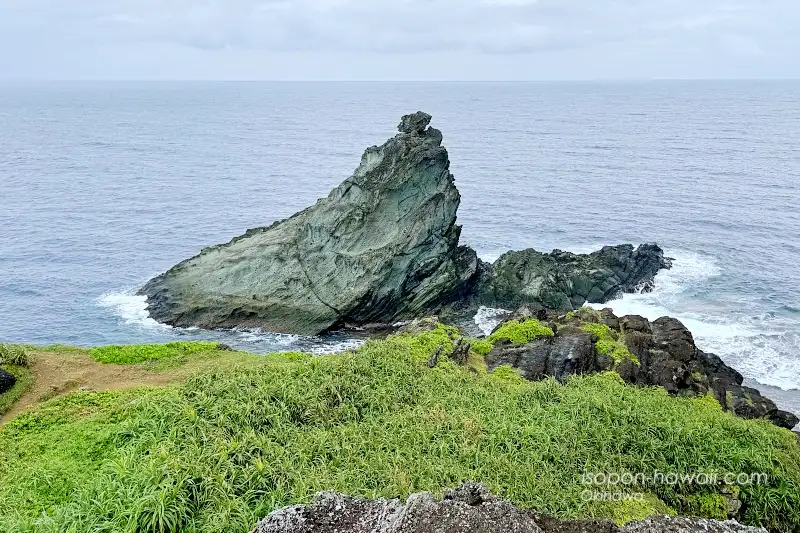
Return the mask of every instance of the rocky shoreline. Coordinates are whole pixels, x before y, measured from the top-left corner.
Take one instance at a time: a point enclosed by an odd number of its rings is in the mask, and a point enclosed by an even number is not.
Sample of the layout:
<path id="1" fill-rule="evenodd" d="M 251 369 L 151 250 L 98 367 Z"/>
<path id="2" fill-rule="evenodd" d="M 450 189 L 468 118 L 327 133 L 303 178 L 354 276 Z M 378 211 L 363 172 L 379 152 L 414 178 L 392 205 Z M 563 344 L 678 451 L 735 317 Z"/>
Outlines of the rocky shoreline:
<path id="1" fill-rule="evenodd" d="M 691 333 L 679 320 L 669 317 L 662 317 L 652 322 L 640 316 L 616 317 L 610 309 L 597 310 L 584 308 L 560 316 L 523 307 L 496 328 L 496 333 L 506 324 L 523 324 L 537 315 L 553 334 L 539 336 L 523 343 L 500 338 L 492 344 L 485 358 L 489 371 L 504 365 L 514 368 L 526 379 L 533 381 L 551 377 L 565 383 L 570 375 L 615 371 L 627 382 L 634 385 L 663 387 L 671 395 L 704 396 L 711 393 L 724 409 L 746 419 L 765 419 L 783 428 L 792 430 L 800 421 L 794 414 L 779 409 L 773 401 L 763 396 L 758 390 L 743 385 L 744 377 L 716 355 L 697 349 Z"/>
<path id="2" fill-rule="evenodd" d="M 432 116 L 419 112 L 403 117 L 398 128 L 400 133 L 379 147 L 367 148 L 355 173 L 316 204 L 268 227 L 253 229 L 223 245 L 210 247 L 148 282 L 138 293 L 147 296 L 149 314 L 157 321 L 180 327 L 220 328 L 247 327 L 283 333 L 314 335 L 337 329 L 375 324 L 388 324 L 440 312 L 446 309 L 530 305 L 543 309 L 571 310 L 587 302 L 603 303 L 622 293 L 649 288 L 658 270 L 671 267 L 658 245 L 648 244 L 635 248 L 631 245 L 609 246 L 585 256 L 558 250 L 544 254 L 531 249 L 506 253 L 492 265 L 479 260 L 475 251 L 459 243 L 461 228 L 455 222 L 460 200 L 440 131 L 429 126 Z"/>

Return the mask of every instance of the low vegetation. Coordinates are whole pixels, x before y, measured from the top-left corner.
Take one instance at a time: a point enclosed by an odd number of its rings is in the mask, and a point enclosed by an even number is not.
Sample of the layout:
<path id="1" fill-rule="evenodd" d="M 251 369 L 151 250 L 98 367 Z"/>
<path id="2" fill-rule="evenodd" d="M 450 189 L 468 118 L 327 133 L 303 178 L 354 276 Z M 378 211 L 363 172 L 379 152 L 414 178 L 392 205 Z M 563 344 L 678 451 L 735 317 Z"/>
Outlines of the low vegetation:
<path id="1" fill-rule="evenodd" d="M 523 344 L 542 336 L 553 336 L 554 332 L 549 327 L 545 326 L 535 319 L 529 319 L 527 320 L 512 320 L 505 323 L 489 336 L 484 339 L 475 340 L 471 342 L 471 349 L 481 355 L 486 355 L 491 351 L 497 341 L 504 339 L 516 344 Z"/>
<path id="2" fill-rule="evenodd" d="M 615 334 L 607 325 L 598 323 L 588 323 L 583 326 L 583 330 L 594 335 L 599 339 L 596 345 L 597 351 L 601 354 L 612 358 L 617 364 L 626 359 L 633 361 L 636 365 L 640 365 L 640 362 L 636 356 L 630 352 L 623 342 L 616 338 Z"/>
<path id="3" fill-rule="evenodd" d="M 6 414 L 11 408 L 14 403 L 26 392 L 30 389 L 33 383 L 33 376 L 30 370 L 26 366 L 8 365 L 1 367 L 6 371 L 15 376 L 16 380 L 15 384 L 11 389 L 0 395 L 0 416 Z"/>
<path id="4" fill-rule="evenodd" d="M 27 351 L 24 346 L 5 344 L 0 344 L 0 366 L 4 366 L 9 365 L 9 366 L 26 367 L 29 365 L 29 359 Z"/>
<path id="5" fill-rule="evenodd" d="M 178 385 L 116 392 L 80 392 L 48 402 L 37 410 L 19 416 L 0 430 L 0 530 L 28 532 L 248 532 L 257 520 L 279 506 L 310 501 L 317 490 L 334 490 L 367 497 L 403 497 L 424 489 L 439 494 L 465 480 L 476 480 L 516 504 L 565 517 L 609 517 L 622 522 L 662 511 L 718 514 L 722 488 L 690 485 L 648 485 L 609 488 L 646 494 L 644 500 L 586 501 L 581 477 L 585 472 L 681 473 L 714 472 L 767 473 L 767 483 L 740 487 L 745 523 L 765 525 L 776 532 L 800 529 L 800 447 L 794 434 L 762 421 L 746 421 L 725 413 L 713 398 L 670 397 L 663 389 L 640 389 L 624 384 L 614 372 L 573 378 L 565 386 L 553 380 L 531 383 L 504 366 L 491 373 L 472 373 L 446 359 L 456 334 L 447 327 L 413 336 L 401 335 L 368 343 L 356 352 L 323 357 L 294 354 L 261 357 L 246 365 L 228 364 L 207 370 Z M 430 369 L 430 355 L 442 346 L 443 357 Z"/>
<path id="6" fill-rule="evenodd" d="M 13 404 L 33 385 L 33 377 L 32 373 L 28 368 L 30 361 L 28 353 L 24 346 L 5 344 L 0 344 L 0 368 L 11 374 L 16 378 L 16 382 L 13 387 L 0 395 L 0 417 L 8 412 Z"/>
<path id="7" fill-rule="evenodd" d="M 220 345 L 216 342 L 183 341 L 185 342 L 174 342 L 163 344 L 125 345 L 100 347 L 92 348 L 89 353 L 96 360 L 102 363 L 125 364 L 132 364 L 191 355 L 203 352 L 216 351 Z"/>

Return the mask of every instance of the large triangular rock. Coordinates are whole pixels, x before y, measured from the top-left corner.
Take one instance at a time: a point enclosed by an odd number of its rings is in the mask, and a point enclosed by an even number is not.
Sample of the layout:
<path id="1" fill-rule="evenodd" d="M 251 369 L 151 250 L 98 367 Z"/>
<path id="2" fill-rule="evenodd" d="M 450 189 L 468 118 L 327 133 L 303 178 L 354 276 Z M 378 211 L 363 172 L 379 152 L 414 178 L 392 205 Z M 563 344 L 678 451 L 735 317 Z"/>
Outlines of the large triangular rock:
<path id="1" fill-rule="evenodd" d="M 671 265 L 656 245 L 606 247 L 592 254 L 579 255 L 556 251 L 546 255 L 532 250 L 505 253 L 493 266 L 479 261 L 474 251 L 458 244 L 461 227 L 455 225 L 460 196 L 449 170 L 448 152 L 441 145 L 442 133 L 429 126 L 431 115 L 420 112 L 402 117 L 398 134 L 381 146 L 368 148 L 354 174 L 316 204 L 270 227 L 253 229 L 225 244 L 208 248 L 147 283 L 139 293 L 147 296 L 149 313 L 155 320 L 177 326 L 198 326 L 207 329 L 241 327 L 312 335 L 339 327 L 389 323 L 439 312 L 469 314 L 482 305 L 493 307 L 527 304 L 540 309 L 571 309 L 585 302 L 604 302 L 624 292 L 651 287 L 656 272 Z"/>
<path id="2" fill-rule="evenodd" d="M 441 132 L 428 126 L 432 117 L 420 112 L 402 117 L 400 133 L 381 146 L 368 148 L 354 174 L 313 206 L 269 227 L 253 229 L 228 243 L 206 249 L 147 283 L 139 293 L 147 296 L 149 312 L 156 320 L 177 326 L 197 326 L 205 328 L 256 327 L 278 332 L 316 334 L 341 325 L 392 321 L 422 315 L 467 290 L 479 267 L 474 250 L 458 246 L 460 227 L 455 224 L 460 195 L 455 186 Z"/>

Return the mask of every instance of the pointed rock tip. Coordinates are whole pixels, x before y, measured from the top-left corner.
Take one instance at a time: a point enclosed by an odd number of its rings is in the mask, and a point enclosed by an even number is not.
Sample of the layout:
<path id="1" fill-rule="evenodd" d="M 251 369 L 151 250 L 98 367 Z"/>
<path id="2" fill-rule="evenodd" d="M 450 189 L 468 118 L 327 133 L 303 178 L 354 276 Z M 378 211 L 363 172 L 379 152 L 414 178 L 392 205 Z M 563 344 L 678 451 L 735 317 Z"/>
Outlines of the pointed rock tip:
<path id="1" fill-rule="evenodd" d="M 400 132 L 410 134 L 422 134 L 431 122 L 432 116 L 421 111 L 416 112 L 408 115 L 404 115 L 401 119 L 398 129 Z"/>

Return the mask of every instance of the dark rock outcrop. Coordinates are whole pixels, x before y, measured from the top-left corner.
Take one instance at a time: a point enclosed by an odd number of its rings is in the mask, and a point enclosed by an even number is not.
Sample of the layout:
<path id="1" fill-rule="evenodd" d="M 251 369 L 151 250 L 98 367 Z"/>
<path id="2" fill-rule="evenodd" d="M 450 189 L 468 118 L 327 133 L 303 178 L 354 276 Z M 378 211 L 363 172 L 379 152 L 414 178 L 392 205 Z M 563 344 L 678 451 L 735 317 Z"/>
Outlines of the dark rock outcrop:
<path id="1" fill-rule="evenodd" d="M 145 284 L 140 293 L 148 296 L 148 310 L 155 320 L 178 326 L 221 327 L 259 327 L 278 332 L 314 334 L 347 324 L 386 323 L 419 316 L 467 291 L 479 265 L 475 251 L 458 245 L 460 229 L 455 222 L 460 196 L 455 186 L 441 132 L 428 126 L 431 116 L 420 112 L 402 118 L 400 133 L 381 146 L 368 148 L 354 174 L 312 207 L 268 227 L 251 230 L 227 244 L 211 247 Z"/>
<path id="2" fill-rule="evenodd" d="M 609 308 L 601 311 L 580 310 L 561 317 L 552 317 L 548 324 L 555 333 L 554 337 L 541 337 L 525 344 L 512 344 L 508 342 L 497 342 L 485 359 L 490 370 L 502 365 L 509 365 L 517 369 L 522 376 L 530 380 L 539 380 L 549 376 L 565 382 L 570 375 L 601 372 L 614 369 L 626 381 L 633 384 L 662 387 L 672 394 L 701 396 L 711 392 L 724 409 L 746 419 L 764 418 L 781 427 L 793 429 L 800 421 L 795 415 L 777 408 L 776 404 L 754 389 L 743 386 L 743 376 L 725 363 L 716 355 L 704 352 L 696 347 L 691 333 L 678 319 L 663 317 L 651 322 L 640 316 L 616 317 Z M 630 356 L 616 359 L 598 350 L 598 338 L 584 329 L 587 324 L 603 324 L 609 328 L 614 343 L 624 348 Z M 531 314 L 529 310 L 521 310 L 513 314 L 517 317 Z"/>
<path id="3" fill-rule="evenodd" d="M 569 310 L 577 308 L 586 302 L 603 303 L 623 293 L 651 289 L 654 278 L 658 271 L 671 266 L 670 260 L 664 257 L 662 249 L 655 244 L 644 244 L 635 249 L 632 245 L 607 246 L 590 254 L 575 254 L 558 250 L 548 253 L 542 253 L 532 249 L 508 252 L 502 256 L 493 264 L 477 290 L 476 296 L 482 303 L 496 307 L 514 308 L 524 304 L 531 304 L 546 309 Z"/>
<path id="4" fill-rule="evenodd" d="M 705 519 L 661 516 L 635 522 L 619 527 L 612 522 L 603 520 L 563 521 L 520 509 L 492 495 L 481 485 L 469 483 L 450 491 L 439 502 L 428 493 L 413 494 L 404 504 L 397 500 L 367 500 L 352 498 L 333 492 L 318 493 L 314 504 L 287 507 L 273 512 L 257 525 L 252 533 L 503 533 L 696 533 L 767 533 L 763 529 L 747 527 L 733 521 L 718 521 Z"/>
<path id="5" fill-rule="evenodd" d="M 542 308 L 568 309 L 588 301 L 604 302 L 620 293 L 650 284 L 657 271 L 670 265 L 656 245 L 607 247 L 593 254 L 578 255 L 557 251 L 545 255 L 533 250 L 507 253 L 492 266 L 479 260 L 471 248 L 459 245 L 460 228 L 455 222 L 460 196 L 454 182 L 441 132 L 429 126 L 431 115 L 419 112 L 402 117 L 398 134 L 379 147 L 368 148 L 354 174 L 316 204 L 287 219 L 263 228 L 252 229 L 226 244 L 210 247 L 148 282 L 138 293 L 147 296 L 149 314 L 156 320 L 176 326 L 209 328 L 256 327 L 278 332 L 315 334 L 338 328 L 390 324 L 461 306 L 473 309 L 482 304 L 496 306 L 527 302 Z"/>
<path id="6" fill-rule="evenodd" d="M 596 340 L 592 335 L 577 329 L 571 331 L 557 332 L 554 337 L 541 337 L 526 344 L 513 344 L 507 341 L 499 341 L 486 359 L 488 366 L 492 370 L 501 365 L 509 365 L 519 370 L 522 376 L 531 381 L 538 381 L 551 376 L 563 382 L 571 375 L 597 372 L 604 369 L 608 371 L 612 366 L 612 360 L 599 354 L 595 347 Z"/>
<path id="7" fill-rule="evenodd" d="M 0 394 L 4 393 L 11 389 L 15 385 L 16 381 L 16 377 L 12 374 L 0 368 Z"/>

